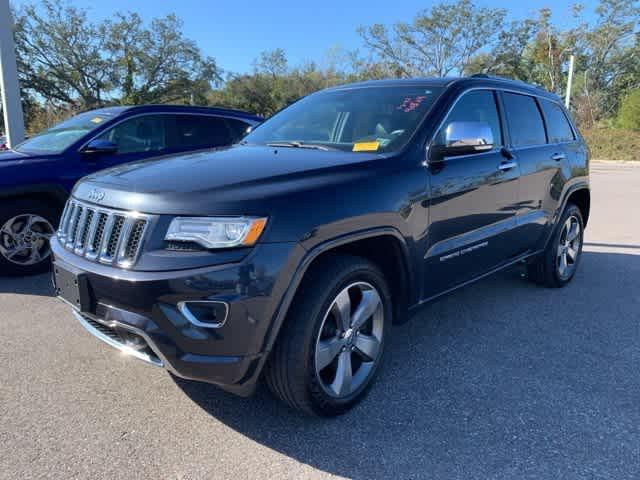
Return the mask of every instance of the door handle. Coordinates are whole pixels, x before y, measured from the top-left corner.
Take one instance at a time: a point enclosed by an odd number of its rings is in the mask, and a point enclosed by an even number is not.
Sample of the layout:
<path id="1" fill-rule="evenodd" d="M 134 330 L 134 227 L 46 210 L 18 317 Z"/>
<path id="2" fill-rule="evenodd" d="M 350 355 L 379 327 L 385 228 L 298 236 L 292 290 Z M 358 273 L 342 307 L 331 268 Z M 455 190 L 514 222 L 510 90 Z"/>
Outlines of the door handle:
<path id="1" fill-rule="evenodd" d="M 516 167 L 517 165 L 518 164 L 514 161 L 507 161 L 509 162 L 504 162 L 500 164 L 499 163 L 498 169 L 502 171 L 506 171 Z"/>
<path id="2" fill-rule="evenodd" d="M 560 161 L 565 159 L 566 157 L 566 155 L 561 153 L 554 153 L 551 158 L 556 161 Z"/>

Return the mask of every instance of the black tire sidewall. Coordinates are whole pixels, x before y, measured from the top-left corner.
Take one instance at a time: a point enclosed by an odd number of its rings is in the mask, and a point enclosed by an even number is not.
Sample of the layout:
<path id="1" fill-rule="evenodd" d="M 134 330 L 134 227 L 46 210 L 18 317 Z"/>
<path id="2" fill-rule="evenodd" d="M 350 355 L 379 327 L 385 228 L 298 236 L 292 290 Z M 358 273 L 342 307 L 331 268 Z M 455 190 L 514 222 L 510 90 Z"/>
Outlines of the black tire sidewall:
<path id="1" fill-rule="evenodd" d="M 550 247 L 547 252 L 546 259 L 548 272 L 552 273 L 554 282 L 559 286 L 563 286 L 569 283 L 575 275 L 578 269 L 582 254 L 582 250 L 584 242 L 584 221 L 580 210 L 575 204 L 569 204 L 563 213 L 560 219 Z M 557 266 L 557 251 L 564 226 L 567 220 L 571 216 L 575 216 L 578 220 L 581 231 L 581 239 L 576 261 L 575 266 L 568 277 L 562 278 L 559 274 Z"/>
<path id="2" fill-rule="evenodd" d="M 381 272 L 373 266 L 365 263 L 334 282 L 323 295 L 319 295 L 323 300 L 315 310 L 313 320 L 308 323 L 307 331 L 305 334 L 306 344 L 304 349 L 307 353 L 305 373 L 306 377 L 307 393 L 315 412 L 321 415 L 334 415 L 342 413 L 362 399 L 369 389 L 378 373 L 383 362 L 386 341 L 390 334 L 390 329 L 392 321 L 392 301 L 388 286 Z M 337 398 L 328 394 L 320 384 L 315 371 L 315 357 L 316 341 L 326 312 L 337 295 L 350 284 L 359 281 L 366 282 L 372 285 L 378 292 L 382 300 L 384 311 L 384 317 L 383 336 L 380 347 L 381 351 L 380 355 L 366 382 L 345 398 Z"/>
<path id="3" fill-rule="evenodd" d="M 6 223 L 9 219 L 18 215 L 27 214 L 39 215 L 49 221 L 55 231 L 60 215 L 60 210 L 39 200 L 27 199 L 8 199 L 2 209 L 0 216 L 0 227 Z M 24 266 L 11 262 L 0 255 L 0 275 L 9 275 L 14 276 L 35 274 L 45 272 L 50 268 L 51 260 L 51 254 L 44 260 L 36 264 Z"/>

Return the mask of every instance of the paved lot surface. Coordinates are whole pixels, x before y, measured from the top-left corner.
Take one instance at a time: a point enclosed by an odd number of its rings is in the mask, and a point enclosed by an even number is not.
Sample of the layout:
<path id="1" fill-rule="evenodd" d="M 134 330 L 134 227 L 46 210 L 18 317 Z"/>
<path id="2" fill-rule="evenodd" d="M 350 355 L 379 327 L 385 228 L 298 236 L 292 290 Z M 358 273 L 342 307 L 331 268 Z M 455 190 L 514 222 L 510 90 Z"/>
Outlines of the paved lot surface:
<path id="1" fill-rule="evenodd" d="M 126 358 L 89 336 L 72 318 L 64 305 L 52 298 L 48 276 L 0 281 L 0 478 L 322 478 L 329 477 L 422 479 L 610 478 L 615 480 L 640 478 L 640 167 L 598 163 L 593 169 L 593 209 L 581 268 L 571 286 L 559 291 L 535 287 L 522 280 L 518 269 L 496 275 L 431 305 L 409 323 L 395 329 L 385 370 L 367 400 L 346 416 L 331 421 L 311 419 L 294 414 L 273 400 L 265 387 L 252 399 L 239 399 L 206 385 L 175 381 L 163 371 Z"/>

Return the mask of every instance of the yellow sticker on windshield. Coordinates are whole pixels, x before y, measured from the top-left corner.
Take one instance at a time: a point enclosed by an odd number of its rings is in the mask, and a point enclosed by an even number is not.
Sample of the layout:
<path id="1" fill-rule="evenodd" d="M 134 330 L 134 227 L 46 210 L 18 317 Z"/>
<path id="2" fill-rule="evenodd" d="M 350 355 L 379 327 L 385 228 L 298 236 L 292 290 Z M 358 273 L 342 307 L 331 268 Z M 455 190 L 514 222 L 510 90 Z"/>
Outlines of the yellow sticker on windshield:
<path id="1" fill-rule="evenodd" d="M 373 151 L 377 151 L 379 147 L 380 143 L 377 141 L 372 141 L 370 142 L 358 142 L 353 144 L 353 148 L 352 151 L 356 152 Z"/>
<path id="2" fill-rule="evenodd" d="M 91 119 L 91 121 L 92 123 L 97 124 L 101 123 L 104 120 L 100 117 L 95 117 Z"/>

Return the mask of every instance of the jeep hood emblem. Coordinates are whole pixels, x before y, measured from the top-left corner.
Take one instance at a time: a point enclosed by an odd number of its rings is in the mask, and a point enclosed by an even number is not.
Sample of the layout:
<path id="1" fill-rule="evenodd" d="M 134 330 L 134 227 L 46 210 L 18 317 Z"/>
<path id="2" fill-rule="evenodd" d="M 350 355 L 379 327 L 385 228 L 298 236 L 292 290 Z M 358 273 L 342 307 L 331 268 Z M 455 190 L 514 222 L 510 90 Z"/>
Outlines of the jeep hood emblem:
<path id="1" fill-rule="evenodd" d="M 105 196 L 105 192 L 101 190 L 95 189 L 93 189 L 89 191 L 88 195 L 88 199 L 90 200 L 97 201 L 101 201 Z"/>

